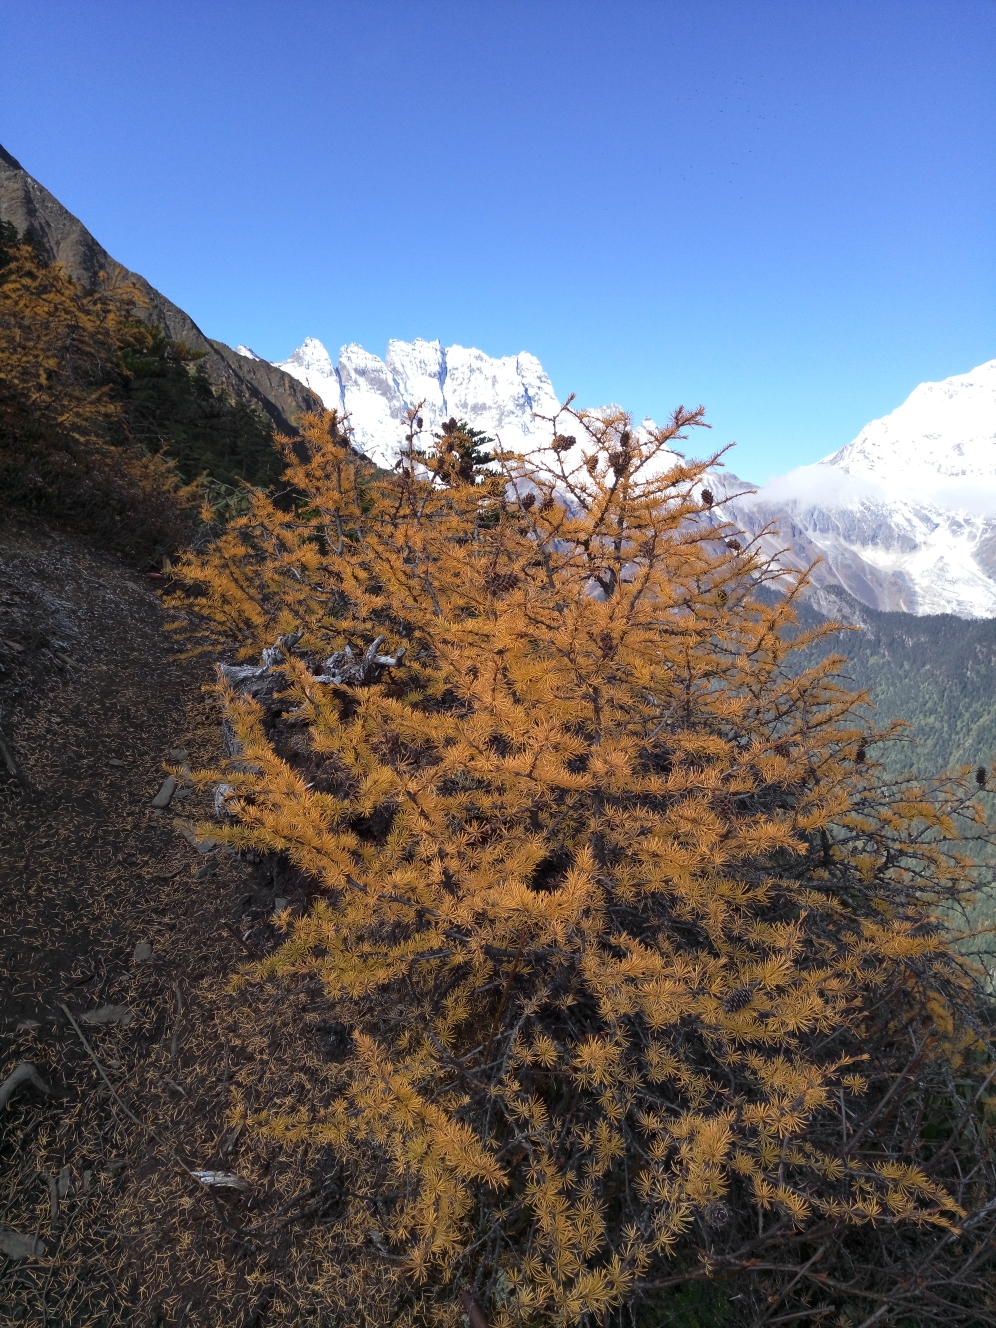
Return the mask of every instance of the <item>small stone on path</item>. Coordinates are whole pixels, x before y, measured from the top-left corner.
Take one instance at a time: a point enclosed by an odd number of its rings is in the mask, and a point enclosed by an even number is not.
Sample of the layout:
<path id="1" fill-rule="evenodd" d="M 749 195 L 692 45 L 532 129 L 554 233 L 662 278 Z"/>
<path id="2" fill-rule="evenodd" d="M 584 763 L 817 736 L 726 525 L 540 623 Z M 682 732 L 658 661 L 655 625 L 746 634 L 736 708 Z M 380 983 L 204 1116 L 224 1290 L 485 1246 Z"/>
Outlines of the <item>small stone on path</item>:
<path id="1" fill-rule="evenodd" d="M 38 1258 L 44 1257 L 46 1248 L 44 1242 L 32 1234 L 26 1234 L 8 1230 L 0 1230 L 0 1252 L 9 1259 Z"/>
<path id="2" fill-rule="evenodd" d="M 140 942 L 136 944 L 134 952 L 134 963 L 144 962 L 150 959 L 152 954 L 152 945 L 148 942 Z"/>
<path id="3" fill-rule="evenodd" d="M 174 776 L 169 776 L 163 783 L 160 789 L 153 799 L 151 804 L 153 808 L 163 809 L 168 807 L 177 787 L 177 781 Z"/>
<path id="4" fill-rule="evenodd" d="M 154 873 L 155 878 L 160 879 L 173 879 L 182 872 L 185 864 L 181 863 L 168 865 L 160 869 Z"/>
<path id="5" fill-rule="evenodd" d="M 106 1005 L 88 1013 L 84 1013 L 81 1017 L 82 1021 L 88 1024 L 93 1025 L 116 1023 L 126 1026 L 132 1022 L 134 1014 L 127 1006 L 119 1005 Z"/>

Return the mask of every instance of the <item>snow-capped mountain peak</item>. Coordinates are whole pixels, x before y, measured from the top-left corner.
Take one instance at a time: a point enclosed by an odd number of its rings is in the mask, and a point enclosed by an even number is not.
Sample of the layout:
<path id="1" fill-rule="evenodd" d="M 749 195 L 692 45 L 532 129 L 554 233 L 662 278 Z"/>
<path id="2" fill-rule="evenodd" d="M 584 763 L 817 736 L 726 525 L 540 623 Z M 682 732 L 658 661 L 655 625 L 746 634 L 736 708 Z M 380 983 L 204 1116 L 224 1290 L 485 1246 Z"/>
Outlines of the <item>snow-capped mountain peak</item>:
<path id="1" fill-rule="evenodd" d="M 983 482 L 987 487 L 996 487 L 996 359 L 965 373 L 942 381 L 921 383 L 895 411 L 868 424 L 854 441 L 824 460 L 849 474 L 891 486 L 899 485 L 908 489 L 924 488 L 928 494 L 937 489 L 938 482 L 959 484 Z"/>
<path id="2" fill-rule="evenodd" d="M 295 367 L 302 372 L 312 372 L 330 378 L 334 373 L 334 367 L 329 353 L 321 342 L 316 338 L 308 336 L 300 347 L 294 351 L 284 364 Z"/>
<path id="3" fill-rule="evenodd" d="M 316 338 L 309 336 L 287 359 L 276 366 L 303 383 L 318 395 L 328 409 L 343 409 L 341 383 L 330 355 L 322 343 Z"/>
<path id="4" fill-rule="evenodd" d="M 550 428 L 538 415 L 553 416 L 560 404 L 549 379 L 536 357 L 524 352 L 514 356 L 492 357 L 475 348 L 445 347 L 437 340 L 390 340 L 384 360 L 354 343 L 342 347 L 337 366 L 321 342 L 309 336 L 298 350 L 277 366 L 309 386 L 327 405 L 348 413 L 357 446 L 380 465 L 393 466 L 404 441 L 406 411 L 419 403 L 427 435 L 435 432 L 452 415 L 500 439 L 504 446 L 517 449 L 533 446 Z"/>
<path id="5" fill-rule="evenodd" d="M 814 574 L 816 581 L 840 583 L 871 607 L 917 613 L 952 613 L 967 617 L 996 617 L 996 360 L 963 374 L 919 385 L 894 412 L 868 424 L 852 442 L 818 463 L 791 471 L 735 505 L 735 518 L 754 532 L 771 520 L 780 533 L 765 540 L 770 551 L 790 543 L 786 562 L 801 566 L 818 557 L 823 561 Z"/>

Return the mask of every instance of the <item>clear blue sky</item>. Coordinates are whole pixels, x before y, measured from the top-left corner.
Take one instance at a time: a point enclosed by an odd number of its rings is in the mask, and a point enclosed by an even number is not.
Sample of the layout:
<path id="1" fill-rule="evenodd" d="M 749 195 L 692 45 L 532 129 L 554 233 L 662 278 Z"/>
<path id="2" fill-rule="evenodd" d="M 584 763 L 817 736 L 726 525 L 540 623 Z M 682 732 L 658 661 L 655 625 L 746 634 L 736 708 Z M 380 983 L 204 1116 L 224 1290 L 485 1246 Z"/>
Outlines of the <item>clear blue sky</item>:
<path id="1" fill-rule="evenodd" d="M 438 337 L 503 355 L 525 349 L 539 356 L 559 391 L 661 417 L 677 403 L 707 405 L 715 444 L 740 441 L 731 468 L 758 480 L 836 449 L 926 378 L 943 378 L 996 356 L 996 3 L 992 0 L 689 0 L 595 3 L 578 0 L 284 0 L 262 3 L 209 0 L 34 0 L 0 9 L 0 140 L 122 260 L 188 310 L 208 334 L 280 359 L 311 333 L 332 349 L 353 340 L 382 355 L 389 338 Z"/>

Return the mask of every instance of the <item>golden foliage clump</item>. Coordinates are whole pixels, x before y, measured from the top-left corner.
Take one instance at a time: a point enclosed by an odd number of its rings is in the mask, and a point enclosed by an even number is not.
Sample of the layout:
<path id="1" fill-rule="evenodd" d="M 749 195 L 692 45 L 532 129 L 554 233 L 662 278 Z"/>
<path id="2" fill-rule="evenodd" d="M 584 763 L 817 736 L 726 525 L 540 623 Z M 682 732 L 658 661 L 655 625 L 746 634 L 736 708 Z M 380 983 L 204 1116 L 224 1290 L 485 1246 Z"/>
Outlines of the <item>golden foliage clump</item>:
<path id="1" fill-rule="evenodd" d="M 0 490 L 4 501 L 67 521 L 113 547 L 141 556 L 154 556 L 185 542 L 196 506 L 193 488 L 184 487 L 171 461 L 129 443 L 118 387 L 124 350 L 140 351 L 154 333 L 136 317 L 142 301 L 134 287 L 110 280 L 96 290 L 83 290 L 60 265 L 43 262 L 31 245 L 12 240 L 13 228 L 0 223 Z"/>
<path id="2" fill-rule="evenodd" d="M 322 1140 L 347 1156 L 360 1146 L 381 1160 L 386 1198 L 377 1246 L 496 1325 L 593 1322 L 646 1293 L 705 1278 L 753 1277 L 740 1312 L 757 1321 L 821 1299 L 857 1325 L 885 1298 L 915 1294 L 910 1261 L 955 1257 L 995 1192 L 982 1111 L 989 1064 L 973 974 L 955 950 L 948 920 L 974 886 L 965 840 L 986 835 L 982 807 L 964 780 L 888 783 L 866 751 L 873 739 L 862 702 L 839 683 L 839 656 L 799 672 L 793 654 L 814 639 L 796 630 L 793 606 L 804 578 L 783 576 L 721 522 L 701 464 L 674 450 L 703 413 L 678 410 L 667 427 L 637 434 L 627 416 L 571 413 L 552 422 L 550 447 L 526 458 L 498 451 L 493 474 L 468 476 L 420 461 L 413 411 L 406 458 L 390 476 L 363 465 L 336 413 L 307 416 L 285 473 L 302 502 L 285 512 L 260 493 L 209 549 L 185 560 L 186 607 L 245 660 L 266 647 L 276 691 L 223 694 L 235 756 L 225 780 L 231 845 L 285 855 L 315 884 L 315 900 L 276 953 L 242 976 L 318 975 L 354 1032 L 348 1089 L 326 1110 L 258 1117 L 257 1126 L 281 1141 Z"/>

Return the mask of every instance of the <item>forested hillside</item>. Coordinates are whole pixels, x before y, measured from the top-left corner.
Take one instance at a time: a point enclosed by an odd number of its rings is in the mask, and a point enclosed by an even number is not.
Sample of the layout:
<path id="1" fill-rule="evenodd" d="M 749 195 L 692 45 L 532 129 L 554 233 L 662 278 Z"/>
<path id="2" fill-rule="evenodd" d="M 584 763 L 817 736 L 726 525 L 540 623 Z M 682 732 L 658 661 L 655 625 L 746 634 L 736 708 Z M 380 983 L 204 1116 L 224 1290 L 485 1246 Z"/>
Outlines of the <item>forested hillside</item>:
<path id="1" fill-rule="evenodd" d="M 883 724 L 898 718 L 909 724 L 907 739 L 875 748 L 875 755 L 894 774 L 909 770 L 925 778 L 962 764 L 989 766 L 996 757 L 996 620 L 877 611 L 862 604 L 840 587 L 824 587 L 799 608 L 802 626 L 815 626 L 830 616 L 849 627 L 804 653 L 807 664 L 833 646 L 849 658 L 844 677 L 856 689 L 868 689 L 876 708 L 874 721 Z"/>
<path id="2" fill-rule="evenodd" d="M 204 355 L 147 321 L 144 295 L 132 284 L 118 280 L 87 288 L 49 259 L 30 231 L 19 236 L 12 223 L 0 223 L 0 503 L 58 520 L 147 565 L 190 542 L 209 483 L 212 496 L 241 483 L 266 486 L 276 482 L 283 464 L 274 446 L 274 424 L 264 411 L 209 380 L 202 366 Z"/>
<path id="3" fill-rule="evenodd" d="M 97 289 L 118 281 L 137 289 L 142 301 L 140 317 L 151 326 L 161 328 L 170 339 L 198 353 L 206 376 L 214 386 L 222 388 L 226 398 L 259 407 L 283 433 L 291 430 L 298 415 L 320 403 L 304 384 L 265 361 L 246 359 L 221 342 L 207 337 L 191 317 L 139 274 L 128 270 L 116 261 L 82 223 L 0 146 L 0 215 L 22 233 L 29 232 L 40 259 L 61 264 L 65 273 L 84 289 Z"/>

